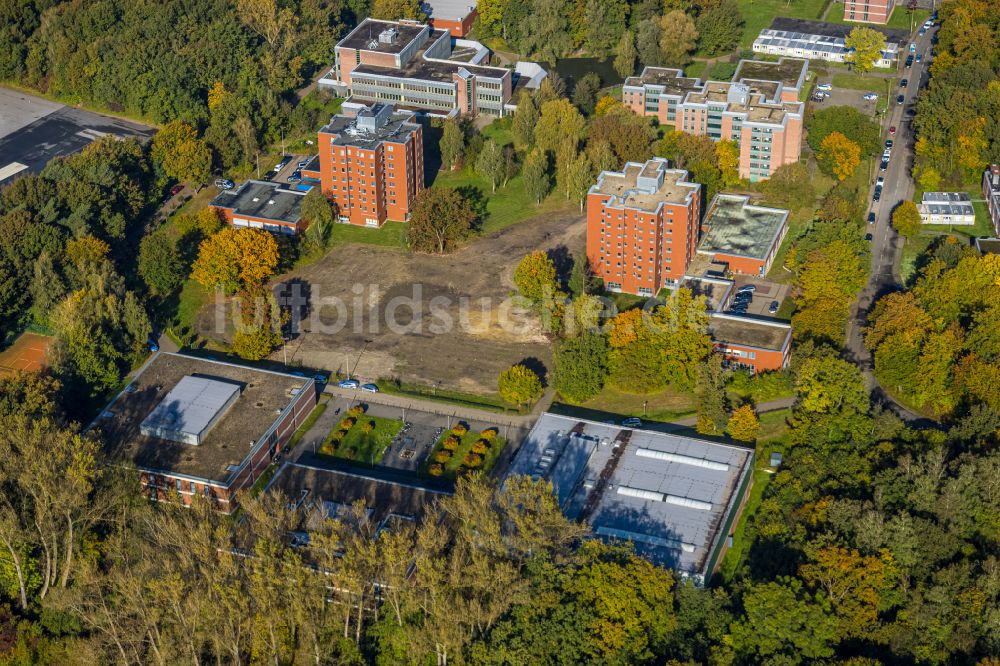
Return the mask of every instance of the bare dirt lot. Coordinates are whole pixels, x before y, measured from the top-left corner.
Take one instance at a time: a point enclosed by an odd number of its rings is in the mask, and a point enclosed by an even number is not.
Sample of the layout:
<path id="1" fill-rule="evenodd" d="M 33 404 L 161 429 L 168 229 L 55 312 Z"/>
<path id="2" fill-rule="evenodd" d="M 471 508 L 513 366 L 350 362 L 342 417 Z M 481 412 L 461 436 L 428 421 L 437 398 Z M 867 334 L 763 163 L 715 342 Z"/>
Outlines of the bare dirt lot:
<path id="1" fill-rule="evenodd" d="M 581 215 L 564 214 L 532 219 L 473 242 L 453 254 L 443 256 L 420 254 L 369 245 L 355 245 L 339 248 L 319 262 L 282 277 L 279 299 L 299 316 L 287 350 L 289 362 L 298 361 L 305 367 L 345 373 L 367 380 L 389 378 L 476 393 L 495 393 L 498 373 L 522 360 L 536 360 L 547 368 L 551 366 L 551 348 L 536 314 L 513 306 L 513 269 L 524 255 L 538 248 L 549 252 L 568 271 L 572 256 L 584 251 L 586 225 Z M 218 330 L 215 306 L 209 306 L 199 317 L 199 331 L 206 337 L 229 337 Z M 281 349 L 271 359 L 283 361 Z"/>

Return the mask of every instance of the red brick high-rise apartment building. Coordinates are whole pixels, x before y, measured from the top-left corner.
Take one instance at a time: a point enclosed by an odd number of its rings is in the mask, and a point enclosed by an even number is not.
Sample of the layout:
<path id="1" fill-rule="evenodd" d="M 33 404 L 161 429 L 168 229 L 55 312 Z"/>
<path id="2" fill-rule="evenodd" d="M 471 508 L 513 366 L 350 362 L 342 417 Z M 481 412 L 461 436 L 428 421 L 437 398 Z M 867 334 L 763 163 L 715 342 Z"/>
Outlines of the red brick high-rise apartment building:
<path id="1" fill-rule="evenodd" d="M 883 25 L 888 23 L 897 0 L 844 0 L 844 21 L 863 22 Z"/>
<path id="2" fill-rule="evenodd" d="M 361 107 L 355 115 L 337 115 L 318 134 L 318 172 L 312 165 L 302 170 L 302 176 L 318 178 L 323 193 L 332 198 L 339 208 L 340 222 L 364 226 L 379 227 L 387 220 L 408 221 L 415 198 L 424 188 L 422 126 L 416 121 L 412 112 L 396 112 L 391 105 L 376 104 L 370 107 Z"/>
<path id="3" fill-rule="evenodd" d="M 688 173 L 683 170 L 669 169 L 667 160 L 655 158 L 643 164 L 628 162 L 622 172 L 603 172 L 587 195 L 587 254 L 594 273 L 604 280 L 606 289 L 653 297 L 662 287 L 675 284 L 680 280 L 696 250 L 699 234 L 700 204 L 700 185 L 687 181 Z"/>

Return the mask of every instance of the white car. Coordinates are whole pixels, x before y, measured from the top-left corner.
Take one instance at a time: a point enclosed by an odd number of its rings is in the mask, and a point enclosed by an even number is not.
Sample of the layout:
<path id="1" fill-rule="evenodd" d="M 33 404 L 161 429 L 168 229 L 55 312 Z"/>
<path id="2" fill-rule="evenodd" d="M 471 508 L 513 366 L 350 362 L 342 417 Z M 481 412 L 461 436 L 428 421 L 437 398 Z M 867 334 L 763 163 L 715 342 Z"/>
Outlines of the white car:
<path id="1" fill-rule="evenodd" d="M 876 185 L 880 186 L 884 185 L 884 177 L 880 176 L 877 178 Z"/>
<path id="2" fill-rule="evenodd" d="M 867 101 L 877 101 L 878 97 L 878 95 L 874 93 L 868 93 L 864 95 L 863 94 L 863 99 Z"/>
<path id="3" fill-rule="evenodd" d="M 817 84 L 816 89 L 820 91 L 831 91 L 832 89 L 832 84 L 826 83 L 820 83 L 822 84 Z"/>

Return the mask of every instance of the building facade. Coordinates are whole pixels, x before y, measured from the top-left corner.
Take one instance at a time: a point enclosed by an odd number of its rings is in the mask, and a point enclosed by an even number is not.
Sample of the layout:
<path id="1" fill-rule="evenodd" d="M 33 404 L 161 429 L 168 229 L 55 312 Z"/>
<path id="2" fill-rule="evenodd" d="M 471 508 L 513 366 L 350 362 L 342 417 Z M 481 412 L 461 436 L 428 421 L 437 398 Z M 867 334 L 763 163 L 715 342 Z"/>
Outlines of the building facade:
<path id="1" fill-rule="evenodd" d="M 739 175 L 752 181 L 767 179 L 779 166 L 798 161 L 801 151 L 804 105 L 799 99 L 808 66 L 808 60 L 784 59 L 776 62 L 741 61 L 732 82 L 702 81 L 682 76 L 681 70 L 646 66 L 640 76 L 628 78 L 623 87 L 623 103 L 636 114 L 655 117 L 660 124 L 691 134 L 709 136 L 714 142 L 725 139 L 736 142 L 740 150 Z"/>
<path id="2" fill-rule="evenodd" d="M 603 172 L 587 195 L 587 254 L 595 274 L 604 280 L 606 289 L 652 297 L 662 288 L 675 285 L 683 276 L 696 250 L 699 232 L 701 185 L 689 182 L 687 171 L 669 169 L 667 160 L 655 158 L 643 164 L 628 162 L 622 172 Z"/>
<path id="3" fill-rule="evenodd" d="M 972 226 L 976 223 L 975 211 L 967 192 L 924 192 L 921 203 L 917 205 L 922 224 L 943 225 L 955 225 Z"/>
<path id="4" fill-rule="evenodd" d="M 845 63 L 849 52 L 844 37 L 767 28 L 761 31 L 751 47 L 754 53 L 775 56 L 804 58 L 812 60 L 822 60 L 830 62 Z M 895 67 L 899 51 L 899 45 L 887 39 L 886 48 L 874 62 L 874 67 L 885 68 Z"/>
<path id="5" fill-rule="evenodd" d="M 715 313 L 710 316 L 709 333 L 716 351 L 722 356 L 724 367 L 734 370 L 747 370 L 753 374 L 787 368 L 790 362 L 791 346 L 791 325 L 787 322 L 719 313 Z"/>
<path id="6" fill-rule="evenodd" d="M 844 0 L 844 21 L 880 24 L 887 24 L 895 7 L 896 0 Z"/>
<path id="7" fill-rule="evenodd" d="M 986 200 L 988 213 L 996 235 L 1000 238 L 1000 166 L 995 164 L 989 166 L 984 173 L 982 184 L 983 195 Z"/>
<path id="8" fill-rule="evenodd" d="M 426 0 L 421 4 L 422 8 L 428 15 L 429 24 L 436 30 L 446 30 L 454 37 L 459 38 L 464 37 L 471 29 L 475 20 L 478 16 L 476 0 Z"/>
<path id="9" fill-rule="evenodd" d="M 478 42 L 453 38 L 451 29 L 439 29 L 413 21 L 381 21 L 368 18 L 336 45 L 334 69 L 318 83 L 348 95 L 352 101 L 386 103 L 436 116 L 475 115 L 484 114 L 500 117 L 517 109 L 512 101 L 517 87 L 537 87 L 545 72 L 532 63 L 519 63 L 515 70 L 487 65 L 490 51 Z"/>
<path id="10" fill-rule="evenodd" d="M 334 117 L 318 134 L 318 172 L 304 167 L 301 176 L 319 179 L 321 191 L 335 202 L 339 210 L 339 222 L 379 228 L 386 220 L 407 221 L 415 200 L 424 187 L 423 128 L 411 112 L 396 112 L 391 105 L 376 104 L 369 107 L 345 103 L 346 113 Z"/>

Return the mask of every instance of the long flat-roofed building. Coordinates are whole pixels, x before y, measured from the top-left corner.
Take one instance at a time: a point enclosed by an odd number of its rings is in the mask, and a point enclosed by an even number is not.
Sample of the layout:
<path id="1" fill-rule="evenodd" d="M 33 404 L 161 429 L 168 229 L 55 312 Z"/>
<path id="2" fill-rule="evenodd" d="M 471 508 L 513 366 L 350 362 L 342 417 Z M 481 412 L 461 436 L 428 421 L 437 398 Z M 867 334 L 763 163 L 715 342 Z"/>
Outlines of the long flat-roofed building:
<path id="1" fill-rule="evenodd" d="M 101 434 L 110 461 L 137 467 L 144 492 L 153 500 L 191 502 L 194 495 L 201 495 L 215 503 L 219 510 L 228 513 L 235 507 L 234 496 L 237 491 L 251 486 L 280 452 L 317 403 L 315 380 L 296 376 L 161 351 L 152 357 L 105 409 L 91 427 Z"/>
<path id="2" fill-rule="evenodd" d="M 515 456 L 504 479 L 520 474 L 551 482 L 558 504 L 567 517 L 588 524 L 596 537 L 609 541 L 631 541 L 638 553 L 701 584 L 710 578 L 725 550 L 726 541 L 751 482 L 754 454 L 753 450 L 693 438 L 639 429 L 631 429 L 543 412 Z"/>
<path id="3" fill-rule="evenodd" d="M 385 21 L 367 18 L 337 44 L 334 69 L 318 83 L 349 95 L 355 101 L 388 103 L 438 116 L 486 114 L 499 117 L 516 109 L 512 101 L 517 86 L 536 87 L 544 76 L 544 70 L 532 63 L 518 63 L 514 70 L 487 65 L 490 51 L 477 41 L 454 39 L 449 29 L 438 29 L 411 20 Z"/>
<path id="4" fill-rule="evenodd" d="M 375 104 L 369 107 L 362 105 L 346 105 L 351 112 L 335 116 L 318 134 L 318 159 L 301 170 L 303 177 L 318 178 L 323 192 L 337 204 L 341 222 L 367 226 L 380 226 L 387 220 L 408 221 L 416 197 L 424 189 L 423 132 L 412 111 L 395 111 L 392 105 Z"/>
<path id="5" fill-rule="evenodd" d="M 688 171 L 669 169 L 666 159 L 655 158 L 643 164 L 628 162 L 622 172 L 603 172 L 587 194 L 587 255 L 596 275 L 604 280 L 605 286 L 609 290 L 649 296 L 655 295 L 662 287 L 674 285 L 683 275 L 696 249 L 700 211 L 700 184 L 688 182 Z"/>
<path id="6" fill-rule="evenodd" d="M 787 232 L 788 210 L 751 205 L 748 196 L 719 193 L 715 196 L 710 204 L 702 225 L 705 231 L 697 252 L 711 256 L 714 262 L 728 264 L 730 272 L 758 276 L 766 275 Z"/>
<path id="7" fill-rule="evenodd" d="M 237 227 L 245 227 L 262 229 L 275 233 L 290 234 L 301 233 L 307 227 L 301 216 L 301 205 L 305 192 L 287 189 L 274 182 L 249 180 L 238 187 L 220 192 L 210 203 L 210 207 L 217 211 L 227 223 Z"/>
<path id="8" fill-rule="evenodd" d="M 976 224 L 975 211 L 968 193 L 964 192 L 924 192 L 921 203 L 917 205 L 922 224 L 971 226 Z"/>
<path id="9" fill-rule="evenodd" d="M 788 367 L 791 353 L 791 325 L 787 322 L 777 320 L 717 313 L 713 313 L 709 320 L 709 332 L 716 350 L 723 358 L 725 366 L 730 369 L 745 369 L 753 373 L 778 370 Z"/>
<path id="10" fill-rule="evenodd" d="M 690 134 L 705 135 L 716 141 L 725 139 L 735 141 L 740 148 L 739 175 L 752 181 L 767 179 L 779 167 L 798 160 L 800 156 L 804 105 L 799 99 L 808 67 L 808 60 L 786 58 L 776 62 L 742 60 L 731 82 L 706 81 L 683 77 L 680 70 L 647 66 L 640 76 L 628 78 L 623 87 L 623 103 L 636 114 L 656 117 L 659 123 Z"/>
<path id="11" fill-rule="evenodd" d="M 776 17 L 768 28 L 763 29 L 753 43 L 752 50 L 756 53 L 773 56 L 791 57 L 842 63 L 846 62 L 847 56 L 850 52 L 846 45 L 846 38 L 855 26 L 811 20 Z M 875 67 L 890 68 L 895 66 L 901 48 L 907 44 L 909 36 L 906 31 L 886 29 L 876 29 L 886 37 L 886 47 L 874 62 Z"/>

